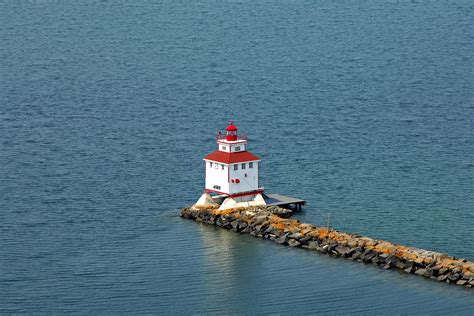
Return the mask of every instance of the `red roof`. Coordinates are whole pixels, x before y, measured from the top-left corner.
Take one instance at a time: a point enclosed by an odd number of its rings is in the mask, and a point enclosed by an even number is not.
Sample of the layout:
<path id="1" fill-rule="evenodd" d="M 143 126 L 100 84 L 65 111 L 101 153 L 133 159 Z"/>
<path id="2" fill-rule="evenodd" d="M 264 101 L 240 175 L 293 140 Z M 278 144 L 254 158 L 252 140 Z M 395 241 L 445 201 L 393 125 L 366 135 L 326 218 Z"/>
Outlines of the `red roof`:
<path id="1" fill-rule="evenodd" d="M 239 152 L 235 152 L 231 153 L 217 150 L 203 158 L 206 160 L 210 160 L 222 163 L 228 164 L 244 162 L 260 160 L 260 158 L 247 151 Z"/>
<path id="2" fill-rule="evenodd" d="M 232 124 L 234 123 L 232 122 L 231 121 L 228 127 L 227 125 L 226 131 L 236 131 L 238 130 L 236 126 Z"/>

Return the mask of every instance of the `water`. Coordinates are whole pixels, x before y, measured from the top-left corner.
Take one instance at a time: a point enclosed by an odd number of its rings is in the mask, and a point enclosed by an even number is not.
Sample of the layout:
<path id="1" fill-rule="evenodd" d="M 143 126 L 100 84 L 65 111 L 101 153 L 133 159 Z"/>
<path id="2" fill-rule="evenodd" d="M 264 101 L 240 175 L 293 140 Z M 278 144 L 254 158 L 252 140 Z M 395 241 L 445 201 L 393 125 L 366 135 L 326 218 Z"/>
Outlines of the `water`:
<path id="1" fill-rule="evenodd" d="M 203 187 L 203 156 L 214 149 L 213 134 L 232 120 L 251 137 L 250 149 L 262 157 L 261 182 L 269 192 L 286 194 L 306 199 L 308 204 L 300 220 L 321 225 L 331 213 L 331 225 L 339 229 L 455 255 L 474 261 L 474 220 L 473 45 L 472 20 L 474 6 L 471 1 L 166 1 L 83 1 L 79 3 L 48 0 L 25 1 L 5 0 L 0 3 L 0 312 L 91 313 L 306 313 L 473 314 L 473 291 L 295 249 L 176 218 L 179 209 L 196 201 Z"/>

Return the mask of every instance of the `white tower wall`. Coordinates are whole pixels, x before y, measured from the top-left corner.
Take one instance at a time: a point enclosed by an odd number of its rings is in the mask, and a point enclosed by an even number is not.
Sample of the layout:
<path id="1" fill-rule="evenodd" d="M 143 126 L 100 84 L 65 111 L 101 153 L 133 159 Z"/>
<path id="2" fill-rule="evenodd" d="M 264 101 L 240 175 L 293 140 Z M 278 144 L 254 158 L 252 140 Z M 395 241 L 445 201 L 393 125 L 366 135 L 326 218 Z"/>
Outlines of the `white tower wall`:
<path id="1" fill-rule="evenodd" d="M 229 152 L 229 153 L 246 151 L 247 147 L 247 141 L 237 141 L 233 142 L 225 141 L 220 141 L 218 142 L 219 146 L 218 150 L 225 152 Z"/>
<path id="2" fill-rule="evenodd" d="M 212 162 L 212 167 L 210 161 L 205 161 L 206 169 L 206 173 L 205 188 L 209 190 L 220 192 L 229 192 L 229 184 L 228 180 L 229 178 L 229 166 L 221 163 L 216 162 Z"/>
<path id="3" fill-rule="evenodd" d="M 239 163 L 230 165 L 230 169 L 229 180 L 230 181 L 229 186 L 229 192 L 230 194 L 242 192 L 253 191 L 258 189 L 258 161 L 253 161 L 253 168 L 249 168 L 249 162 L 245 162 L 245 169 L 242 169 L 242 164 L 244 163 Z M 238 166 L 238 170 L 234 170 L 234 165 Z M 235 183 L 235 179 L 239 179 L 239 183 Z M 232 183 L 231 179 L 234 179 L 234 183 Z"/>

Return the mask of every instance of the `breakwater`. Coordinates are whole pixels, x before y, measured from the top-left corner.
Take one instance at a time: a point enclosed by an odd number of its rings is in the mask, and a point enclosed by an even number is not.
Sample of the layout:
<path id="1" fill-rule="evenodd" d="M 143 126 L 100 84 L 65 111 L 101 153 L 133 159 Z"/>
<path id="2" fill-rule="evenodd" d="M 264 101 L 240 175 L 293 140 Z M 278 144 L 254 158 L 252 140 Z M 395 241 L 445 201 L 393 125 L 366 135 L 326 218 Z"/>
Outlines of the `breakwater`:
<path id="1" fill-rule="evenodd" d="M 253 236 L 270 240 L 282 245 L 304 248 L 333 256 L 379 266 L 385 269 L 394 269 L 443 282 L 454 284 L 470 288 L 474 288 L 474 262 L 456 258 L 446 254 L 395 244 L 382 240 L 378 240 L 363 236 L 341 232 L 323 227 L 302 223 L 296 219 L 291 219 L 292 212 L 275 206 L 267 207 L 263 206 L 233 209 L 220 211 L 212 208 L 198 208 L 194 207 L 182 209 L 180 215 L 182 217 L 232 230 L 236 232 L 249 234 Z"/>

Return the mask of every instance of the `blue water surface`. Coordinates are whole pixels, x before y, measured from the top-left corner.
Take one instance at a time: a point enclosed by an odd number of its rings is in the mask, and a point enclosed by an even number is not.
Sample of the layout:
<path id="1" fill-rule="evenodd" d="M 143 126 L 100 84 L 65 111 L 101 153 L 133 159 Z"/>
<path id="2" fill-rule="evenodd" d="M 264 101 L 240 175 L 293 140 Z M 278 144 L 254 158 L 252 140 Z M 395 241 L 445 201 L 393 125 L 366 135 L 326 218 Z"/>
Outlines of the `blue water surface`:
<path id="1" fill-rule="evenodd" d="M 178 210 L 195 202 L 204 188 L 203 156 L 215 149 L 214 133 L 232 120 L 250 137 L 250 150 L 262 157 L 261 182 L 267 191 L 307 199 L 307 207 L 298 217 L 305 222 L 325 225 L 329 215 L 331 227 L 474 260 L 474 145 L 473 2 L 469 0 L 398 1 L 314 0 L 107 1 L 3 0 L 0 9 L 0 313 L 72 313 L 260 314 L 264 313 L 395 314 L 474 314 L 474 291 L 279 245 L 177 218 Z"/>

